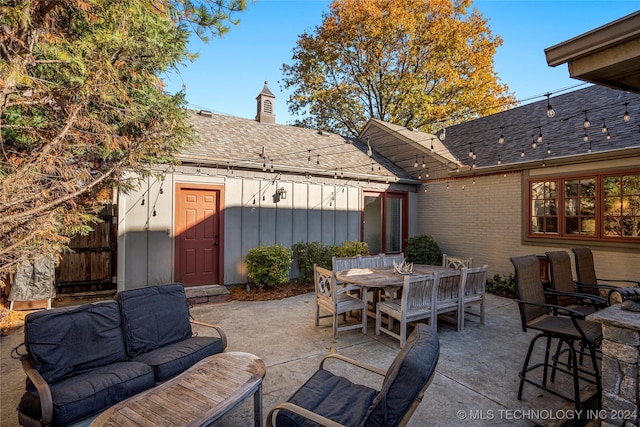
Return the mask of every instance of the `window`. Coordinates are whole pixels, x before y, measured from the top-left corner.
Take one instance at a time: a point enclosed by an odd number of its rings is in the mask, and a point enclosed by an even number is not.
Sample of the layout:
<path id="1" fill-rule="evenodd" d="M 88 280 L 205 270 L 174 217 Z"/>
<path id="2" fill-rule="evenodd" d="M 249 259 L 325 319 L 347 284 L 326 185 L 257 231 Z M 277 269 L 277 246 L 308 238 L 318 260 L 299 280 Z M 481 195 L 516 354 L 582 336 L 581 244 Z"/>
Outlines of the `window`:
<path id="1" fill-rule="evenodd" d="M 531 179 L 528 183 L 529 208 L 528 237 L 580 238 L 585 239 L 601 239 L 625 241 L 637 241 L 640 237 L 640 171 L 633 171 L 626 173 L 606 173 L 586 176 L 549 178 L 542 180 Z"/>
<path id="2" fill-rule="evenodd" d="M 364 192 L 364 199 L 363 224 L 363 241 L 367 243 L 371 254 L 382 253 L 397 253 L 402 251 L 402 245 L 407 237 L 407 197 L 405 193 L 379 192 Z"/>

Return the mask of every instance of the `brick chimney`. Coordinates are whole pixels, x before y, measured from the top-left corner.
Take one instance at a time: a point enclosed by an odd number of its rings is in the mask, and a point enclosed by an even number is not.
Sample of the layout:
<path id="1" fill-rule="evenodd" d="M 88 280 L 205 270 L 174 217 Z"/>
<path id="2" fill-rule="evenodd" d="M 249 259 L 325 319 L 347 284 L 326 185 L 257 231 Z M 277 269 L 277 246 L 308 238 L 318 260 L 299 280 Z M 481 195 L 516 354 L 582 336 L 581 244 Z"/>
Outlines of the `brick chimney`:
<path id="1" fill-rule="evenodd" d="M 256 97 L 257 103 L 257 110 L 256 121 L 261 122 L 259 123 L 275 124 L 274 104 L 275 96 L 269 89 L 266 80 L 264 86 L 260 94 Z"/>

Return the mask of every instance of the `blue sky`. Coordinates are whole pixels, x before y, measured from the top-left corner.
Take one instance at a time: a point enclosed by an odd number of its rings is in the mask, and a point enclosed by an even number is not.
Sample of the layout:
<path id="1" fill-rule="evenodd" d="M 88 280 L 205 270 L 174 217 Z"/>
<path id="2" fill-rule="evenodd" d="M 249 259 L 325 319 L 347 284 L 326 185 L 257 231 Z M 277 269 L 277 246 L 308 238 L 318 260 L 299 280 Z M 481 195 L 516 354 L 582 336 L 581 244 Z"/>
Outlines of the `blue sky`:
<path id="1" fill-rule="evenodd" d="M 322 22 L 322 13 L 328 11 L 329 0 L 258 0 L 249 3 L 246 11 L 238 15 L 241 23 L 222 38 L 212 38 L 207 45 L 194 38 L 190 47 L 191 51 L 199 53 L 199 58 L 181 68 L 178 74 L 166 75 L 167 92 L 176 92 L 185 86 L 189 108 L 205 109 L 224 114 L 253 119 L 256 113 L 256 98 L 266 81 L 276 97 L 275 104 L 276 123 L 289 124 L 292 119 L 287 107 L 288 92 L 283 91 L 280 84 L 282 63 L 291 63 L 292 51 L 300 34 L 311 31 Z M 494 67 L 501 81 L 509 86 L 519 100 L 540 100 L 543 94 L 580 85 L 581 81 L 570 78 L 566 64 L 553 68 L 546 64 L 544 49 L 639 10 L 640 0 L 581 1 L 573 0 L 477 0 L 472 3 L 489 22 L 492 33 L 503 37 L 503 45 L 497 50 Z"/>

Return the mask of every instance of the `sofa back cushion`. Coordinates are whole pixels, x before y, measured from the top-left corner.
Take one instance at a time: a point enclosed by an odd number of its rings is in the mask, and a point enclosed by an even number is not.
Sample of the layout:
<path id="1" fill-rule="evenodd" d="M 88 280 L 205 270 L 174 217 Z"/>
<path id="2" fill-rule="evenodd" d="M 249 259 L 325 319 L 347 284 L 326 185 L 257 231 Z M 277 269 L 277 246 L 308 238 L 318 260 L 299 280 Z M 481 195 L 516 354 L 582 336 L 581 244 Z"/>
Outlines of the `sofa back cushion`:
<path id="1" fill-rule="evenodd" d="M 96 367 L 124 361 L 126 357 L 119 306 L 116 301 L 111 300 L 77 306 L 41 311 L 28 314 L 25 319 L 24 340 L 26 348 L 32 359 L 34 366 L 47 382 L 54 383 L 59 380 Z"/>
<path id="2" fill-rule="evenodd" d="M 120 305 L 127 355 L 132 358 L 142 353 L 192 337 L 192 332 L 189 317 L 189 310 L 183 286 L 179 284 L 156 286 L 122 291 L 117 293 L 116 299 Z"/>

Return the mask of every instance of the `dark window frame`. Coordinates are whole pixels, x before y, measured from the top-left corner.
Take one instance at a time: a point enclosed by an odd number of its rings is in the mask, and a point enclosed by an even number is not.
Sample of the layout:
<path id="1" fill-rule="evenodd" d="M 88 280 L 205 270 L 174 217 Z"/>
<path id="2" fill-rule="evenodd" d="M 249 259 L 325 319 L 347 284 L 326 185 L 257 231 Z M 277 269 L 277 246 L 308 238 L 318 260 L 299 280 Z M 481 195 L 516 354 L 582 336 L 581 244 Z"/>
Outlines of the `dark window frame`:
<path id="1" fill-rule="evenodd" d="M 408 236 L 408 224 L 409 214 L 408 216 L 409 206 L 408 193 L 404 191 L 384 190 L 370 190 L 366 189 L 362 191 L 361 231 L 361 241 L 365 241 L 364 231 L 364 218 L 365 214 L 364 209 L 365 204 L 364 200 L 367 196 L 380 198 L 381 202 L 381 249 L 383 253 L 387 245 L 386 231 L 387 215 L 387 199 L 393 199 L 400 200 L 402 209 L 401 246 L 401 252 L 404 250 Z M 385 252 L 388 253 L 397 253 L 395 252 Z"/>
<path id="2" fill-rule="evenodd" d="M 613 222 L 612 218 L 622 220 L 625 216 L 606 215 L 605 208 L 605 179 L 627 176 L 640 176 L 640 169 L 631 169 L 627 170 L 607 170 L 581 174 L 536 176 L 526 179 L 525 188 L 526 217 L 523 225 L 525 229 L 524 237 L 532 241 L 559 240 L 584 240 L 593 242 L 628 243 L 640 243 L 640 236 L 628 236 L 607 234 L 605 227 L 608 217 L 609 223 Z M 540 195 L 540 188 L 549 183 L 555 183 L 557 194 L 555 199 L 557 212 L 553 213 L 548 207 L 549 198 L 547 194 Z M 553 224 L 553 218 L 557 219 L 556 231 L 547 231 L 547 224 Z M 587 182 L 591 179 L 595 179 L 595 188 L 591 190 Z M 572 219 L 572 230 L 567 230 L 567 219 Z M 640 214 L 636 212 L 630 221 L 640 220 Z M 567 183 L 572 185 L 571 194 L 567 194 Z M 621 205 L 627 195 L 619 194 Z M 617 196 L 607 195 L 612 200 Z M 590 209 L 594 209 L 595 213 L 591 214 Z M 584 183 L 584 189 L 579 185 Z M 595 224 L 589 224 L 593 219 Z M 574 202 L 568 204 L 569 199 Z M 639 193 L 634 197 L 640 197 Z"/>

